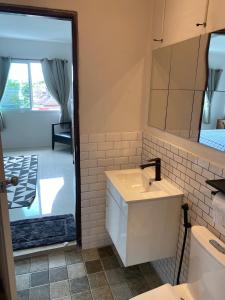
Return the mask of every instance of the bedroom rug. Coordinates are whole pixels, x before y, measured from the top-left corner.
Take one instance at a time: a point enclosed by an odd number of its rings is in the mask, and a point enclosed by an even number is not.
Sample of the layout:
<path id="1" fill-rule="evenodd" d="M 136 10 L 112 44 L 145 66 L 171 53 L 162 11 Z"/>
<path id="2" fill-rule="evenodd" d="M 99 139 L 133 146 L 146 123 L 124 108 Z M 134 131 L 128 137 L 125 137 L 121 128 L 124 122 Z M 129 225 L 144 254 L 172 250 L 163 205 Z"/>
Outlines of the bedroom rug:
<path id="1" fill-rule="evenodd" d="M 74 216 L 71 214 L 66 214 L 64 215 L 53 216 L 47 217 L 21 220 L 17 221 L 11 222 L 11 228 L 12 236 L 13 250 L 19 250 L 48 245 L 65 242 L 74 241 L 76 238 L 76 234 Z"/>
<path id="2" fill-rule="evenodd" d="M 19 182 L 17 186 L 13 186 L 11 185 L 7 186 L 8 208 L 12 209 L 13 208 L 18 208 L 30 206 L 34 199 L 36 195 L 37 172 L 38 166 L 38 159 L 37 155 L 28 155 L 24 156 L 4 156 L 4 164 L 5 176 L 8 180 L 13 176 L 19 177 Z"/>

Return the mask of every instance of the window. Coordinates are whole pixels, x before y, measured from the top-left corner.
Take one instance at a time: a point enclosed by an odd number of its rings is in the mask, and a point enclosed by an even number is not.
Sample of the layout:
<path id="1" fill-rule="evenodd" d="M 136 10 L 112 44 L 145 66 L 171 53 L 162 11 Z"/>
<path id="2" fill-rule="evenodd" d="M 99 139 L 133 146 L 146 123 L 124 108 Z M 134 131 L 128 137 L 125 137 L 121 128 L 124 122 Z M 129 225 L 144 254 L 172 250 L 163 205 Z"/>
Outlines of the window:
<path id="1" fill-rule="evenodd" d="M 25 62 L 20 61 L 11 63 L 7 83 L 0 106 L 2 110 L 22 109 L 41 110 L 59 110 L 59 106 L 57 102 L 50 94 L 47 89 L 43 76 L 41 64 L 40 62 Z"/>

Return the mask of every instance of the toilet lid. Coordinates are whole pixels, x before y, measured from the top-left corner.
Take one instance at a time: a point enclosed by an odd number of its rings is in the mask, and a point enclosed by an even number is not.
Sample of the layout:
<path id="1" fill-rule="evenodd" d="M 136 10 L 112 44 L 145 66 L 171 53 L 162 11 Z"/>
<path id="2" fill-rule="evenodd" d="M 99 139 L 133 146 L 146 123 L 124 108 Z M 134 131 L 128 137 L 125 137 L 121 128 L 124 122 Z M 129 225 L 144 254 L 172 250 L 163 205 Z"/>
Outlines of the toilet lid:
<path id="1" fill-rule="evenodd" d="M 166 284 L 158 288 L 152 290 L 148 292 L 142 294 L 130 299 L 131 300 L 180 300 L 180 298 L 174 294 L 172 286 L 170 284 Z"/>

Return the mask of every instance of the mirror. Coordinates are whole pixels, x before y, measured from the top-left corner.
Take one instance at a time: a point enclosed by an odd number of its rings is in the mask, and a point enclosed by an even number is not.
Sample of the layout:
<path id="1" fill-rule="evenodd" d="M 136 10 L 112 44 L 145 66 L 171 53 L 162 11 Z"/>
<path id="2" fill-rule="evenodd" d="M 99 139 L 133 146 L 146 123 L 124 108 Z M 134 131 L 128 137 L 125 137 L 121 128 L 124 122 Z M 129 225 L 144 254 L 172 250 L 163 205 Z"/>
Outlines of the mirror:
<path id="1" fill-rule="evenodd" d="M 218 150 L 225 151 L 225 32 L 220 32 L 218 33 L 214 33 L 210 35 L 209 42 L 207 61 L 208 65 L 208 81 L 206 90 L 204 94 L 202 115 L 200 131 L 199 142 L 208 146 L 216 148 Z"/>
<path id="2" fill-rule="evenodd" d="M 225 31 L 200 36 L 166 47 L 153 50 L 152 61 L 151 90 L 150 94 L 148 123 L 149 125 L 190 140 L 195 141 L 214 148 L 218 150 L 225 151 Z"/>

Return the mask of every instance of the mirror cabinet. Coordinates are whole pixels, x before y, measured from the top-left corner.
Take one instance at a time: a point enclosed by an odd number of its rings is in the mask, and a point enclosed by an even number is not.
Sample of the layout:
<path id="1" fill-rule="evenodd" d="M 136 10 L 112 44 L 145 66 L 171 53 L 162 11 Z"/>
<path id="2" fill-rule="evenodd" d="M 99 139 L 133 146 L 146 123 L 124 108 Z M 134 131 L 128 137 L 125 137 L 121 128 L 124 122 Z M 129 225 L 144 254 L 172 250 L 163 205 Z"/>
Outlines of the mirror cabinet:
<path id="1" fill-rule="evenodd" d="M 199 142 L 205 145 L 216 148 L 218 150 L 225 151 L 225 32 L 221 31 L 213 33 L 202 35 L 179 43 L 153 50 L 152 57 L 151 87 L 149 104 L 148 125 L 190 140 L 195 142 Z"/>

